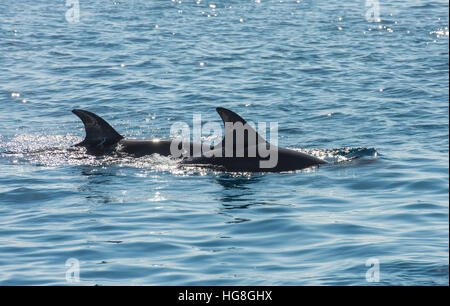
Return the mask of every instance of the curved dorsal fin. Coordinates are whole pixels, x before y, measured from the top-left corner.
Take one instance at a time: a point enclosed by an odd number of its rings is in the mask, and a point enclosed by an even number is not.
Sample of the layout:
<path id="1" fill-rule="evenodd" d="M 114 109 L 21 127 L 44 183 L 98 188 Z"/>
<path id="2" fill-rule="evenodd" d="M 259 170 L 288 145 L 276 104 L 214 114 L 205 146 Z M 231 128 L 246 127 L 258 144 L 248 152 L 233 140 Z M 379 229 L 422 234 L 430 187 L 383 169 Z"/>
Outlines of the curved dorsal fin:
<path id="1" fill-rule="evenodd" d="M 241 128 L 242 126 L 244 130 L 243 133 L 246 131 L 247 137 L 241 140 L 245 141 L 242 143 L 240 139 L 233 139 L 234 147 L 237 144 L 243 144 L 244 149 L 249 146 L 249 139 L 252 139 L 255 145 L 262 144 L 266 143 L 266 140 L 262 137 L 241 117 L 237 114 L 230 110 L 221 107 L 217 107 L 216 110 L 222 119 L 224 123 L 225 127 L 225 135 L 220 144 L 223 149 L 226 143 L 226 138 L 231 136 L 234 138 L 236 128 Z M 233 126 L 229 125 L 230 122 Z"/>
<path id="2" fill-rule="evenodd" d="M 71 111 L 79 117 L 82 121 L 85 127 L 86 135 L 85 139 L 81 142 L 74 146 L 84 146 L 95 147 L 104 148 L 102 147 L 115 144 L 123 138 L 120 134 L 115 131 L 105 120 L 91 112 L 79 109 L 75 109 Z"/>

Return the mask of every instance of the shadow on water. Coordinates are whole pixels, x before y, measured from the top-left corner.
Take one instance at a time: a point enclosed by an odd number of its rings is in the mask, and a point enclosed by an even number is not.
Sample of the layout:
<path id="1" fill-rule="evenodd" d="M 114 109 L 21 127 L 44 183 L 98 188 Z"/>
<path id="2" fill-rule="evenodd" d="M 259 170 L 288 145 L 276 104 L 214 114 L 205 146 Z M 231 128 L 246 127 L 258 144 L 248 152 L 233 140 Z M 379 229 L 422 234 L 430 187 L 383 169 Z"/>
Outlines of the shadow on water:
<path id="1" fill-rule="evenodd" d="M 108 192 L 109 188 L 104 187 L 111 185 L 112 181 L 112 177 L 118 176 L 116 170 L 115 172 L 115 167 L 108 167 L 107 169 L 98 167 L 83 166 L 79 168 L 81 175 L 87 178 L 87 182 L 78 187 L 78 191 L 87 195 L 85 197 L 87 201 L 96 203 L 97 204 L 106 204 L 111 203 L 115 201 L 114 197 L 112 197 L 110 192 Z"/>
<path id="2" fill-rule="evenodd" d="M 223 192 L 218 200 L 222 202 L 224 206 L 229 205 L 235 202 L 239 202 L 248 201 L 248 197 L 254 195 L 254 190 L 250 186 L 250 185 L 261 181 L 262 175 L 239 176 L 235 176 L 228 174 L 222 174 L 214 178 L 216 182 L 223 187 Z M 232 206 L 235 207 L 235 205 Z"/>
<path id="3" fill-rule="evenodd" d="M 261 181 L 262 175 L 237 176 L 234 176 L 230 174 L 222 174 L 215 177 L 216 182 L 220 184 L 224 189 L 225 190 L 247 190 L 252 189 L 247 186 L 249 185 Z"/>
<path id="4" fill-rule="evenodd" d="M 251 206 L 265 204 L 264 202 L 258 201 L 257 189 L 252 187 L 252 184 L 260 183 L 263 175 L 235 176 L 228 174 L 222 174 L 214 178 L 219 185 L 223 187 L 222 191 L 218 193 L 220 196 L 216 199 L 222 204 L 219 208 L 218 214 L 223 215 L 231 219 L 227 224 L 241 223 L 251 221 L 251 219 L 235 216 L 240 213 L 235 210 L 243 211 L 241 210 L 249 209 Z"/>

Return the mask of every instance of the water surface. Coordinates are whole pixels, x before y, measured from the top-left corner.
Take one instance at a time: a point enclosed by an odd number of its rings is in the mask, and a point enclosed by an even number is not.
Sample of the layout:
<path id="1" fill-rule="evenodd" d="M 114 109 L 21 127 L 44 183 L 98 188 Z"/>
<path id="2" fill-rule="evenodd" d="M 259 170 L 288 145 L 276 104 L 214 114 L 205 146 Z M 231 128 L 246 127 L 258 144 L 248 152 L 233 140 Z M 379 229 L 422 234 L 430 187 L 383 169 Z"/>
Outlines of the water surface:
<path id="1" fill-rule="evenodd" d="M 80 1 L 80 22 L 68 22 L 64 1 L 23 0 L 0 3 L 0 246 L 0 285 L 68 285 L 66 261 L 72 257 L 80 263 L 80 285 L 410 285 L 448 285 L 449 110 L 448 1 L 380 1 L 380 22 L 367 21 L 365 1 L 169 1 L 129 1 Z M 229 108 L 251 121 L 278 122 L 279 145 L 314 154 L 333 162 L 325 166 L 291 173 L 253 174 L 232 174 L 178 167 L 177 161 L 158 156 L 119 159 L 91 156 L 69 147 L 85 137 L 82 123 L 70 111 L 74 108 L 87 109 L 102 116 L 127 138 L 171 138 L 170 127 L 177 120 L 191 124 L 193 114 L 201 114 L 203 122 L 221 121 L 214 108 L 218 106 Z M 379 263 L 379 282 L 368 282 L 365 275 L 374 259 Z"/>

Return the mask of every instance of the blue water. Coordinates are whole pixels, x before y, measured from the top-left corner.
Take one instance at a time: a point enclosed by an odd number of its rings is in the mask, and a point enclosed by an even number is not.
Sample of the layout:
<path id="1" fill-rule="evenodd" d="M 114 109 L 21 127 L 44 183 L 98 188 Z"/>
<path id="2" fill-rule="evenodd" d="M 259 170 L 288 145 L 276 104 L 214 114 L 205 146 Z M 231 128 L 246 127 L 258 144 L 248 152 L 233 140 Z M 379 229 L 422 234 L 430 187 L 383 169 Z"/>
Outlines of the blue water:
<path id="1" fill-rule="evenodd" d="M 66 264 L 68 258 L 79 262 L 79 285 L 143 284 L 148 285 L 449 285 L 449 33 L 448 1 L 379 1 L 380 21 L 367 20 L 365 1 L 286 0 L 280 1 L 211 1 L 79 0 L 80 22 L 66 17 L 65 1 L 24 0 L 0 1 L 0 285 L 40 285 L 67 284 L 78 279 Z M 331 161 L 329 165 L 292 173 L 234 174 L 182 168 L 172 159 L 154 155 L 137 159 L 87 156 L 83 150 L 68 149 L 85 136 L 81 121 L 70 112 L 74 108 L 88 109 L 102 116 L 127 138 L 171 138 L 170 126 L 179 120 L 191 124 L 193 114 L 201 114 L 203 122 L 220 122 L 216 106 L 228 107 L 251 121 L 278 122 L 278 142 L 282 146 L 304 151 Z"/>

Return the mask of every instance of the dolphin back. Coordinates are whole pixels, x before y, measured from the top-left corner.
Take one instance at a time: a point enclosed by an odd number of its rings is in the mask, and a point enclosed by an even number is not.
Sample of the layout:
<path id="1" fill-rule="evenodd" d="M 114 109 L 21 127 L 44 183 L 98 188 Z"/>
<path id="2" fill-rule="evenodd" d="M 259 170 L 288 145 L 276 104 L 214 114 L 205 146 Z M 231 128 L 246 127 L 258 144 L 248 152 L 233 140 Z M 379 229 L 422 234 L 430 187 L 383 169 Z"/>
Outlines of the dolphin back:
<path id="1" fill-rule="evenodd" d="M 109 146 L 114 145 L 122 139 L 124 138 L 109 125 L 105 120 L 93 113 L 85 110 L 75 109 L 71 111 L 80 118 L 84 125 L 85 129 L 86 135 L 85 139 L 81 142 L 74 146 L 83 146 L 88 148 L 97 149 L 102 149 Z"/>

